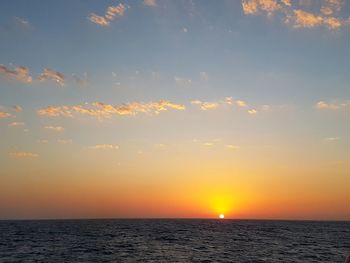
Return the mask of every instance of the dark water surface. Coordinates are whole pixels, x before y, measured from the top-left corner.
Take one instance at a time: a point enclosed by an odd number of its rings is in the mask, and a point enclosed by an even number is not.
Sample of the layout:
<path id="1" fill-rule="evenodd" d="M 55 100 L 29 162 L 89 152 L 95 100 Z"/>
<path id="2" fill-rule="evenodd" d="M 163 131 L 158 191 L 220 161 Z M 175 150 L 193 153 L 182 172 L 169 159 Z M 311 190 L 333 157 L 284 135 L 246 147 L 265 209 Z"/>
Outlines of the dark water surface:
<path id="1" fill-rule="evenodd" d="M 318 262 L 343 263 L 346 255 L 350 252 L 350 222 L 303 222 L 281 221 L 217 220 L 49 220 L 45 221 L 0 221 L 0 262 L 243 262 L 247 263 L 270 262 Z"/>

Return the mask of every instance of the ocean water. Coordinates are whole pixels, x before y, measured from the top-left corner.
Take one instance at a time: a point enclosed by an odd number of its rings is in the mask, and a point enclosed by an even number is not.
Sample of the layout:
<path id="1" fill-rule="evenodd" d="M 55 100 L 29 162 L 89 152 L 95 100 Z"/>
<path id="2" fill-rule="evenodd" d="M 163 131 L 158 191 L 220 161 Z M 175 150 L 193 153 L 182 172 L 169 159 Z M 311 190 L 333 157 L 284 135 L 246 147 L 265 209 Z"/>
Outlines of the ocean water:
<path id="1" fill-rule="evenodd" d="M 0 221 L 0 262 L 235 262 L 252 263 L 275 262 L 327 262 L 331 263 L 344 262 L 346 255 L 350 253 L 350 222 L 312 222 L 235 220 L 138 220 L 64 220 L 30 221 Z"/>

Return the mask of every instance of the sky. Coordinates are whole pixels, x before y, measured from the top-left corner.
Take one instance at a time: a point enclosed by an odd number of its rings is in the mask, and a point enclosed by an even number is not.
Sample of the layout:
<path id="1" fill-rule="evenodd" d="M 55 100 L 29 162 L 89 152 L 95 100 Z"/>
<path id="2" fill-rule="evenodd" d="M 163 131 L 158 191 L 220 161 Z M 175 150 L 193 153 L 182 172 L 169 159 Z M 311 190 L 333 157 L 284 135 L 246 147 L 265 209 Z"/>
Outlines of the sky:
<path id="1" fill-rule="evenodd" d="M 2 0 L 0 12 L 0 219 L 65 218 L 216 218 L 221 212 L 228 218 L 350 220 L 350 73 L 349 47 L 350 41 L 350 3 L 343 0 L 227 0 L 211 1 L 207 0 L 59 1 L 24 1 Z"/>

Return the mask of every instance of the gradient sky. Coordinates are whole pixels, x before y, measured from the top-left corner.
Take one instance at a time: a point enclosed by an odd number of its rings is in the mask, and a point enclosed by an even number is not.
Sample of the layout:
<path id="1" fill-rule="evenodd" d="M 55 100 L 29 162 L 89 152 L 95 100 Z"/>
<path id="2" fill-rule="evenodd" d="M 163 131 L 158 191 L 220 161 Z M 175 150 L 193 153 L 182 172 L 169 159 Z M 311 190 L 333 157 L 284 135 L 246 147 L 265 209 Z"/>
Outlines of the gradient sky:
<path id="1" fill-rule="evenodd" d="M 181 217 L 214 217 L 223 212 L 227 218 L 338 219 L 350 220 L 350 56 L 350 3 L 342 0 L 285 0 L 201 1 L 197 0 L 79 1 L 24 1 L 2 0 L 0 7 L 0 219 L 20 218 Z"/>

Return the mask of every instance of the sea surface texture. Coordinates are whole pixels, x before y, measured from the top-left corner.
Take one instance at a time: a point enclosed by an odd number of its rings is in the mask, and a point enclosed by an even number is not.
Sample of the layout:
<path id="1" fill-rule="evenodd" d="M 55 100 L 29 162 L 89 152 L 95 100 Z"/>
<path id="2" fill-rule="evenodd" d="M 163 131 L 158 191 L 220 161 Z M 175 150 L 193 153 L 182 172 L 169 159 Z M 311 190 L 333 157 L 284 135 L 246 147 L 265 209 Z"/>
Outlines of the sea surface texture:
<path id="1" fill-rule="evenodd" d="M 0 221 L 0 262 L 235 262 L 252 263 L 275 262 L 315 262 L 344 263 L 346 255 L 350 253 L 350 222 L 309 222 L 275 221 L 222 220 L 49 220 L 45 221 Z"/>

